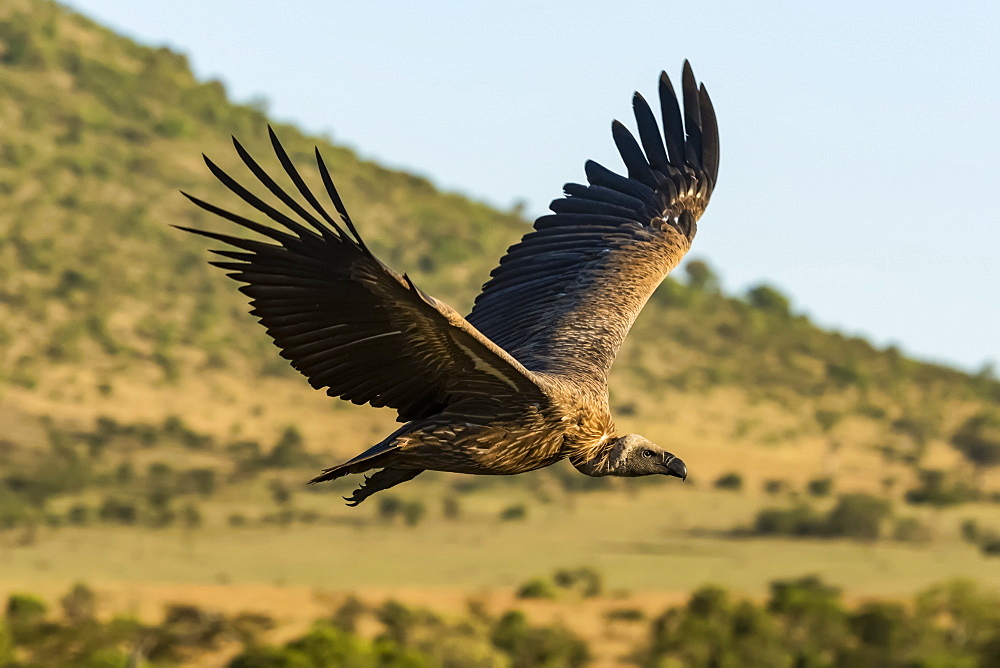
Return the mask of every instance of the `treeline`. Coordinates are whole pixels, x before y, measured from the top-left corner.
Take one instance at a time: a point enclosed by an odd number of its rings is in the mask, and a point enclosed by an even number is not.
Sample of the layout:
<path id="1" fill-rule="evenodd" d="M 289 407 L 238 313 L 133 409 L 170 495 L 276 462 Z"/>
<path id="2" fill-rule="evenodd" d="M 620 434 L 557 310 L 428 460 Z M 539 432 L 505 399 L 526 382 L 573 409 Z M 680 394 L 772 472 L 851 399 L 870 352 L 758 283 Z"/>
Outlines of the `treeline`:
<path id="1" fill-rule="evenodd" d="M 225 615 L 182 604 L 168 606 L 160 624 L 147 624 L 130 617 L 97 618 L 95 592 L 79 584 L 59 601 L 63 613 L 56 617 L 39 597 L 21 593 L 10 595 L 0 627 L 0 667 L 5 668 L 152 668 L 202 665 L 206 655 L 230 655 L 229 668 L 426 668 L 437 666 L 541 666 L 573 668 L 586 665 L 590 657 L 586 641 L 561 626 L 532 624 L 521 611 L 509 610 L 495 617 L 473 603 L 465 616 L 448 617 L 420 608 L 408 607 L 392 600 L 372 607 L 351 596 L 327 617 L 316 621 L 308 632 L 281 645 L 269 644 L 266 636 L 277 624 L 269 615 L 254 613 Z M 361 617 L 372 619 L 379 629 L 374 637 L 360 637 L 356 630 Z"/>
<path id="2" fill-rule="evenodd" d="M 371 605 L 350 596 L 306 632 L 280 645 L 267 641 L 277 622 L 263 613 L 224 615 L 189 605 L 169 605 L 160 623 L 148 624 L 130 617 L 98 618 L 94 591 L 78 584 L 60 600 L 60 615 L 35 596 L 20 593 L 9 596 L 0 626 L 0 668 L 99 668 L 203 665 L 206 656 L 227 656 L 228 668 L 307 668 L 364 667 L 423 668 L 450 666 L 575 668 L 592 662 L 592 641 L 560 625 L 537 624 L 516 608 L 493 613 L 472 598 L 465 613 L 450 616 L 392 601 Z M 855 606 L 845 606 L 838 589 L 812 576 L 773 582 L 767 600 L 759 602 L 738 598 L 718 587 L 707 586 L 695 591 L 685 605 L 673 607 L 651 617 L 623 599 L 603 612 L 609 629 L 622 625 L 645 631 L 643 640 L 615 662 L 642 667 L 848 668 L 874 666 L 886 668 L 942 667 L 985 668 L 1000 665 L 1000 597 L 961 579 L 929 587 L 909 600 L 870 600 Z M 560 571 L 577 585 L 582 570 Z"/>
<path id="3" fill-rule="evenodd" d="M 737 599 L 717 587 L 704 587 L 693 594 L 687 605 L 667 611 L 652 621 L 649 645 L 632 657 L 640 666 L 758 666 L 771 668 L 816 667 L 865 667 L 902 668 L 944 666 L 992 667 L 1000 664 L 1000 601 L 994 593 L 982 591 L 969 581 L 955 581 L 931 587 L 909 601 L 871 601 L 851 609 L 843 604 L 838 590 L 812 577 L 772 583 L 769 599 L 763 604 Z"/>
<path id="4" fill-rule="evenodd" d="M 28 446 L 6 440 L 0 452 L 0 530 L 29 526 L 83 526 L 95 523 L 165 527 L 180 523 L 193 529 L 202 523 L 198 503 L 211 498 L 224 486 L 252 482 L 265 475 L 270 478 L 271 495 L 278 506 L 286 506 L 290 496 L 280 478 L 284 471 L 318 470 L 322 459 L 306 450 L 303 438 L 294 426 L 288 426 L 275 442 L 266 445 L 248 439 L 222 442 L 191 428 L 179 416 L 169 416 L 160 424 L 139 423 L 123 424 L 107 417 L 99 418 L 91 430 L 71 430 L 44 419 L 41 423 L 47 442 Z M 178 450 L 197 453 L 207 463 L 196 466 L 177 464 L 184 459 L 173 454 Z M 112 489 L 94 502 L 91 491 Z M 139 455 L 150 451 L 162 454 L 152 461 Z M 149 462 L 140 468 L 133 462 L 138 459 Z"/>
<path id="5" fill-rule="evenodd" d="M 160 423 L 123 423 L 101 416 L 91 429 L 68 429 L 48 419 L 38 422 L 47 442 L 30 446 L 7 440 L 0 449 L 0 531 L 26 528 L 22 542 L 32 542 L 35 528 L 108 524 L 162 528 L 177 526 L 195 529 L 205 523 L 201 506 L 227 487 L 240 485 L 263 488 L 246 507 L 232 511 L 225 520 L 232 527 L 345 522 L 340 514 L 319 513 L 295 502 L 304 495 L 343 494 L 352 481 L 331 485 L 308 486 L 303 483 L 329 460 L 311 451 L 299 431 L 289 424 L 271 444 L 244 438 L 223 440 L 195 430 L 179 416 L 169 415 Z M 735 528 L 734 534 L 836 537 L 870 540 L 885 538 L 920 542 L 933 539 L 933 529 L 912 517 L 896 515 L 889 488 L 883 497 L 850 493 L 837 496 L 831 507 L 825 500 L 835 491 L 835 480 L 827 477 L 810 480 L 800 489 L 781 479 L 764 479 L 763 491 L 786 503 L 762 508 L 751 527 Z M 498 486 L 525 488 L 539 504 L 550 503 L 568 494 L 656 485 L 653 478 L 619 481 L 581 476 L 569 466 L 558 465 L 528 476 L 501 479 L 481 476 L 449 476 L 450 488 L 441 499 L 411 498 L 390 492 L 380 495 L 365 507 L 375 511 L 350 518 L 354 523 L 384 522 L 415 526 L 431 515 L 454 521 L 466 518 L 462 496 Z M 893 495 L 912 505 L 950 506 L 966 503 L 1000 503 L 1000 492 L 982 492 L 971 477 L 938 470 L 919 470 L 915 486 Z M 1000 538 L 991 526 L 976 526 L 974 542 L 988 554 L 1000 552 Z M 520 521 L 530 516 L 530 505 L 515 501 L 496 513 L 500 521 Z M 719 490 L 742 491 L 745 483 L 738 472 L 727 472 L 710 484 Z M 1000 435 L 983 430 L 973 432 L 982 452 L 1000 443 Z M 185 466 L 180 452 L 198 456 L 199 464 Z"/>

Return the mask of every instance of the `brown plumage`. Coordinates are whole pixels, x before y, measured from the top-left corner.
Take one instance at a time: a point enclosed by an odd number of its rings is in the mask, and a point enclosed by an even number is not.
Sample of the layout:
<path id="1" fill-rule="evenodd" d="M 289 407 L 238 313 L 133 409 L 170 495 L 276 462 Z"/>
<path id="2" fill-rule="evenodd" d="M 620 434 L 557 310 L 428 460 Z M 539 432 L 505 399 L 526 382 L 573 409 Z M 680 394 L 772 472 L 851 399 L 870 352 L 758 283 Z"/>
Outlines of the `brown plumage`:
<path id="1" fill-rule="evenodd" d="M 234 139 L 236 150 L 251 172 L 293 215 L 286 214 L 250 193 L 206 158 L 209 168 L 227 187 L 278 226 L 263 225 L 187 195 L 198 206 L 270 239 L 270 243 L 182 227 L 233 247 L 215 252 L 227 260 L 212 263 L 231 272 L 282 354 L 316 388 L 349 401 L 396 408 L 402 426 L 379 443 L 345 463 L 326 470 L 313 483 L 380 468 L 347 499 L 351 505 L 427 470 L 503 475 L 527 472 L 569 458 L 577 469 L 590 476 L 665 474 L 686 477 L 683 461 L 638 435 L 618 436 L 608 407 L 607 376 L 621 343 L 651 293 L 688 250 L 716 182 L 719 161 L 718 132 L 714 111 L 704 86 L 698 87 L 688 62 L 684 62 L 682 108 L 665 73 L 661 74 L 659 90 L 664 130 L 662 136 L 650 107 L 637 92 L 633 100 L 640 141 L 615 120 L 611 131 L 629 173 L 624 178 L 589 160 L 584 168 L 590 185 L 566 184 L 565 194 L 501 260 L 467 318 L 417 288 L 408 277 L 385 266 L 369 251 L 350 218 L 318 151 L 316 157 L 323 183 L 340 221 L 331 216 L 308 188 L 272 131 L 270 136 L 277 158 L 305 203 L 284 192 Z"/>

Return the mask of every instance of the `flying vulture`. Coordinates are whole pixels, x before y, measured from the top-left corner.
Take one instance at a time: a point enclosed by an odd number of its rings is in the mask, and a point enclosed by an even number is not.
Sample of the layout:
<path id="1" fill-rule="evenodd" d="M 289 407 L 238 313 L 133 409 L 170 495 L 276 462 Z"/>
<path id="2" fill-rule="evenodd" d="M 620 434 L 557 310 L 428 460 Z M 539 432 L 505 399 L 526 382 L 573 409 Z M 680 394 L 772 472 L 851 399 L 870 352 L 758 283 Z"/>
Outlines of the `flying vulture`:
<path id="1" fill-rule="evenodd" d="M 182 227 L 229 246 L 214 252 L 226 260 L 211 263 L 226 270 L 250 299 L 253 311 L 288 361 L 316 388 L 354 403 L 396 408 L 401 427 L 359 455 L 325 471 L 311 482 L 320 482 L 377 469 L 345 501 L 355 506 L 371 495 L 432 470 L 470 474 L 509 475 L 540 469 L 567 457 L 580 472 L 590 476 L 688 475 L 684 462 L 673 454 L 637 434 L 619 435 L 609 410 L 607 377 L 621 343 L 652 292 L 688 251 L 717 179 L 720 152 L 716 116 L 704 85 L 699 86 L 687 61 L 682 72 L 682 103 L 665 72 L 659 78 L 662 134 L 647 100 L 635 92 L 633 102 L 639 141 L 617 120 L 611 132 L 628 172 L 624 177 L 590 160 L 584 165 L 588 185 L 570 183 L 524 237 L 506 251 L 466 318 L 375 258 L 360 236 L 317 149 L 318 170 L 336 216 L 312 192 L 269 127 L 273 151 L 301 198 L 285 192 L 234 138 L 235 149 L 252 174 L 286 207 L 284 211 L 252 194 L 206 157 L 207 168 L 230 190 L 271 221 L 264 225 L 184 193 L 197 206 L 269 239 L 265 241 Z"/>

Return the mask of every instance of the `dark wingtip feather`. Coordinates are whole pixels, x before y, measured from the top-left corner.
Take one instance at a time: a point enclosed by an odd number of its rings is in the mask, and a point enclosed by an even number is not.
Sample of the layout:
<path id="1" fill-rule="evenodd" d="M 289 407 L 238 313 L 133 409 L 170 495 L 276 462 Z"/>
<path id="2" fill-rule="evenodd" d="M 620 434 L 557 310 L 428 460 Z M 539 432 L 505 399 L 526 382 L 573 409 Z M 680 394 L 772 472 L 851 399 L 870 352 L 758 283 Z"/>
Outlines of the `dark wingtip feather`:
<path id="1" fill-rule="evenodd" d="M 314 152 L 321 178 L 325 188 L 335 208 L 350 232 L 353 236 L 354 240 L 363 251 L 371 257 L 374 257 L 356 228 L 348 213 L 346 208 L 336 188 L 331 175 L 323 159 L 318 146 L 315 146 Z"/>
<path id="2" fill-rule="evenodd" d="M 703 147 L 701 114 L 698 88 L 694 74 L 689 62 L 685 60 L 682 76 L 682 82 L 684 117 L 684 124 L 686 133 L 685 156 L 692 165 L 702 168 Z"/>
<path id="3" fill-rule="evenodd" d="M 632 99 L 633 109 L 641 141 L 649 164 L 665 174 L 669 163 L 662 136 L 652 111 L 646 100 L 639 92 L 635 92 Z"/>
<path id="4" fill-rule="evenodd" d="M 650 187 L 655 189 L 658 183 L 651 171 L 646 158 L 631 132 L 620 122 L 615 119 L 612 123 L 612 135 L 621 156 L 627 168 L 629 177 L 637 180 Z"/>
<path id="5" fill-rule="evenodd" d="M 684 148 L 684 129 L 678 99 L 668 74 L 664 70 L 660 76 L 658 92 L 660 100 L 664 137 L 671 165 L 680 170 L 683 166 L 685 161 Z"/>
<path id="6" fill-rule="evenodd" d="M 713 189 L 717 180 L 720 157 L 720 145 L 717 118 L 705 84 L 701 84 L 699 91 L 703 136 L 703 164 L 711 179 Z"/>
<path id="7" fill-rule="evenodd" d="M 272 145 L 272 148 L 280 147 L 281 145 L 276 133 L 269 123 L 267 127 L 269 139 Z"/>
<path id="8" fill-rule="evenodd" d="M 205 202 L 183 190 L 178 191 L 186 198 L 193 203 L 202 208 L 202 206 Z M 177 227 L 176 225 L 172 225 L 173 227 Z"/>

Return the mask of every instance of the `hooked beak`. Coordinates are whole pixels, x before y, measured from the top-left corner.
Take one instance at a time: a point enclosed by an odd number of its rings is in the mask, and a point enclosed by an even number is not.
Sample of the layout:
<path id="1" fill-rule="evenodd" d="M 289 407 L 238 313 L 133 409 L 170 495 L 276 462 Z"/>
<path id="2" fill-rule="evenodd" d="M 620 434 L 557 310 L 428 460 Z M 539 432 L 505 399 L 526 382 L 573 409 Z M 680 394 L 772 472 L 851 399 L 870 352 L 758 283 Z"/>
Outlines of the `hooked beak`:
<path id="1" fill-rule="evenodd" d="M 669 454 L 665 462 L 666 474 L 672 476 L 685 480 L 687 476 L 687 469 L 685 463 L 679 458 Z"/>

